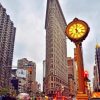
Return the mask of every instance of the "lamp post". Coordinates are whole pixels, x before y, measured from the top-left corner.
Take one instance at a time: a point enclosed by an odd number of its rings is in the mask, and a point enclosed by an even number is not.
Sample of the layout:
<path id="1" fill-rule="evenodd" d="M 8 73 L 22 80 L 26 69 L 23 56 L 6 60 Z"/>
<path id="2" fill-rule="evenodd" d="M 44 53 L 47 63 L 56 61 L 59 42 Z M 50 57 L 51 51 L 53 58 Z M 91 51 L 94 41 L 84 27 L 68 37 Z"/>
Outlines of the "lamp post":
<path id="1" fill-rule="evenodd" d="M 66 35 L 71 41 L 75 43 L 76 47 L 76 52 L 77 58 L 76 56 L 77 61 L 78 71 L 78 84 L 79 88 L 78 86 L 77 100 L 88 100 L 87 96 L 85 94 L 85 89 L 84 74 L 84 66 L 83 62 L 82 47 L 82 43 L 84 39 L 85 41 L 85 37 L 86 38 L 88 34 L 90 29 L 87 23 L 83 21 L 78 19 L 79 18 L 75 18 L 73 21 L 68 24 L 65 31 Z"/>

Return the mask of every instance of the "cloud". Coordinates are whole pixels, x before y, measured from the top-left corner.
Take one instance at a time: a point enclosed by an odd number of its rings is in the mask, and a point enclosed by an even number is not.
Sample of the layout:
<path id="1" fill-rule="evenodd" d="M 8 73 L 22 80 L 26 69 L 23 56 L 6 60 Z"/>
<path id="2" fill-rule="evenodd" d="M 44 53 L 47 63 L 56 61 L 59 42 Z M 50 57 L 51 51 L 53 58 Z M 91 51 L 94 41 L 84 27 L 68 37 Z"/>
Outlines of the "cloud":
<path id="1" fill-rule="evenodd" d="M 18 15 L 19 9 L 20 11 L 19 0 L 9 0 L 11 1 L 7 0 L 2 0 L 0 1 L 3 7 L 6 8 L 6 11 L 9 16 L 10 14 L 10 19 L 13 21 L 15 26 L 16 26 Z M 17 5 L 19 6 L 16 6 Z"/>
<path id="2" fill-rule="evenodd" d="M 44 9 L 44 5 L 43 3 L 45 2 L 38 1 L 38 3 L 33 0 L 30 1 L 32 2 L 28 2 L 27 0 L 25 0 L 24 5 L 23 2 L 20 2 L 20 6 L 22 7 L 19 13 L 19 16 L 17 21 L 18 21 L 17 25 L 16 40 L 16 44 L 17 50 L 15 47 L 15 55 L 17 59 L 14 60 L 16 60 L 22 57 L 26 57 L 26 58 L 30 59 L 36 63 L 36 78 L 38 82 L 42 83 L 42 74 L 43 68 L 42 70 L 43 65 L 42 62 L 45 58 L 45 33 L 44 26 L 45 18 Z M 21 46 L 22 44 L 22 48 Z"/>
<path id="3" fill-rule="evenodd" d="M 37 73 L 36 71 L 36 76 L 38 76 L 37 79 L 40 84 L 41 82 L 41 89 L 43 90 L 42 86 L 43 88 L 43 63 L 41 61 L 39 64 L 38 62 L 36 66 L 39 66 L 37 67 L 36 67 Z"/>
<path id="4" fill-rule="evenodd" d="M 18 0 L 14 1 L 12 0 L 8 2 L 7 0 L 6 2 L 2 0 L 2 2 L 1 2 L 3 5 L 7 10 L 7 14 L 9 14 L 11 18 L 11 20 L 13 20 L 17 30 L 16 31 L 15 44 L 13 60 L 13 65 L 17 65 L 17 60 L 20 59 L 24 57 L 28 58 L 28 60 L 31 60 L 35 62 L 37 66 L 36 65 L 37 71 L 37 80 L 42 83 L 41 81 L 42 79 L 42 62 L 45 58 L 45 31 L 44 27 L 45 21 L 45 14 L 46 8 L 45 10 L 46 5 L 45 4 L 45 0 L 41 1 L 41 0 L 34 1 L 36 0 Z M 41 74 L 40 72 L 41 70 Z"/>
<path id="5" fill-rule="evenodd" d="M 19 49 L 18 47 L 16 47 L 15 46 L 15 55 L 20 56 L 24 55 L 23 54 L 27 55 L 26 57 L 28 56 L 36 60 L 37 61 L 39 61 L 39 59 L 42 60 L 43 58 L 44 50 L 45 38 L 44 40 L 45 35 L 44 26 L 44 16 L 42 13 L 40 18 L 40 14 L 39 16 L 40 12 L 41 12 L 43 11 L 38 12 L 31 8 L 35 6 L 36 6 L 34 1 L 29 2 L 25 0 L 24 4 L 21 0 L 20 5 L 22 7 L 19 12 L 19 15 L 17 21 L 17 25 L 16 40 L 16 45 L 18 46 L 19 45 Z M 22 55 L 19 53 L 22 49 L 23 52 Z M 19 44 L 23 44 L 21 45 L 23 45 L 22 48 L 21 48 Z M 20 51 L 17 51 L 18 49 Z M 33 4 L 35 5 L 33 5 L 31 4 Z M 26 6 L 27 4 L 27 8 Z M 17 50 L 16 49 L 17 48 Z"/>
<path id="6" fill-rule="evenodd" d="M 37 73 L 39 74 L 41 74 L 37 76 L 37 78 L 40 82 L 41 81 L 42 67 L 42 62 L 45 58 L 45 31 L 44 26 L 45 22 L 46 4 L 47 0 L 1 0 L 1 2 L 6 9 L 7 9 L 7 13 L 10 15 L 11 19 L 12 20 L 13 20 L 16 27 L 17 28 L 15 40 L 14 57 L 13 64 L 15 65 L 17 64 L 17 60 L 24 57 L 28 58 L 30 60 L 34 61 L 37 65 Z M 98 0 L 97 1 L 91 0 L 68 0 L 59 0 L 60 4 L 64 14 L 67 23 L 71 22 L 75 17 L 79 17 L 78 18 L 85 21 L 89 24 L 90 30 L 89 34 L 85 41 L 83 43 L 84 64 L 84 65 L 87 70 L 89 70 L 90 76 L 93 76 L 93 70 L 92 72 L 89 68 L 93 69 L 94 61 L 95 50 L 95 46 L 96 42 L 100 42 L 99 36 L 100 32 L 99 28 L 100 24 L 100 15 L 99 10 L 100 12 L 100 5 L 99 7 L 100 1 Z M 73 52 L 74 44 L 68 41 L 68 52 L 68 56 L 73 56 Z M 38 72 L 40 72 L 41 70 L 41 73 Z M 72 52 L 69 52 L 70 51 Z"/>
<path id="7" fill-rule="evenodd" d="M 90 28 L 90 31 L 88 36 L 84 42 L 83 40 L 83 52 L 84 62 L 85 70 L 88 70 L 90 75 L 89 75 L 92 80 L 93 76 L 93 67 L 95 63 L 94 64 L 95 60 L 95 47 L 96 43 L 100 43 L 100 39 L 99 36 L 100 32 L 99 28 L 100 24 L 99 21 L 100 23 L 100 16 L 99 18 L 100 14 L 99 12 L 100 10 L 100 5 L 99 7 L 100 1 L 96 0 L 98 1 L 85 0 L 79 1 L 81 0 L 69 0 L 63 1 L 65 0 L 58 0 L 61 2 L 61 6 L 65 17 L 66 19 L 67 25 L 70 22 L 76 17 L 87 22 Z M 68 54 L 69 56 L 73 56 L 73 52 L 74 45 L 71 43 L 70 42 L 70 46 L 68 46 L 68 50 Z M 68 44 L 69 45 L 69 40 L 68 42 L 67 46 Z M 69 51 L 73 51 L 72 52 L 69 52 Z"/>

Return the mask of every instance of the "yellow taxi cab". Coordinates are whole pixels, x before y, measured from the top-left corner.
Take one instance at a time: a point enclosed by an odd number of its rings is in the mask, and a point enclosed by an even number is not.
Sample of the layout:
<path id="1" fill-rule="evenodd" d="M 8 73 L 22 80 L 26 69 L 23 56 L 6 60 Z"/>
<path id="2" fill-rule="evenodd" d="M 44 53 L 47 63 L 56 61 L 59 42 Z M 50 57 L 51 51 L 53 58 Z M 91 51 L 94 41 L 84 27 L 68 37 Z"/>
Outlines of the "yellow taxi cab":
<path id="1" fill-rule="evenodd" d="M 92 96 L 90 100 L 100 100 L 100 92 L 94 92 L 93 91 Z"/>

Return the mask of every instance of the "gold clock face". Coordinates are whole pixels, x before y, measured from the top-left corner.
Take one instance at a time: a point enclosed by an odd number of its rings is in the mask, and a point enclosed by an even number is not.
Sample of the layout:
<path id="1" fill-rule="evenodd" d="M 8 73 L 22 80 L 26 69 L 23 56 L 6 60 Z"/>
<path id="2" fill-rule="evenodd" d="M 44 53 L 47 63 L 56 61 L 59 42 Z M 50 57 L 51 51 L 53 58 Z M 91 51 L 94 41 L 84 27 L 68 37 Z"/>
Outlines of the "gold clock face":
<path id="1" fill-rule="evenodd" d="M 71 39 L 73 41 L 81 41 L 82 40 L 87 36 L 89 29 L 88 25 L 83 21 L 81 20 L 75 19 L 75 20 L 68 24 L 68 25 L 65 32 L 66 32 L 66 34 L 70 40 Z"/>

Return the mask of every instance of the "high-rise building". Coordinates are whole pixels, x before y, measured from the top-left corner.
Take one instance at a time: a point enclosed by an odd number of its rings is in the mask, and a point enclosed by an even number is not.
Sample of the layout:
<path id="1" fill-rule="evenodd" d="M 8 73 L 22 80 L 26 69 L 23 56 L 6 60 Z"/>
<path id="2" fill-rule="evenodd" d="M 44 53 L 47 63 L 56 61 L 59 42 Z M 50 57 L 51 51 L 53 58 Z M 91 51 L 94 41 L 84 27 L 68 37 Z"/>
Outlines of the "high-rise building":
<path id="1" fill-rule="evenodd" d="M 25 58 L 21 58 L 23 59 L 19 59 L 17 65 L 18 67 L 17 72 L 17 76 L 19 80 L 19 92 L 26 92 L 30 94 L 31 95 L 35 95 L 37 91 L 38 92 L 39 91 L 38 84 L 38 82 L 36 80 L 36 64 L 34 62 L 30 61 Z"/>
<path id="2" fill-rule="evenodd" d="M 94 66 L 93 75 L 94 73 L 93 84 L 93 89 L 94 91 L 98 91 L 98 85 L 99 87 L 98 82 L 99 77 L 98 76 L 98 70 L 97 66 Z"/>
<path id="3" fill-rule="evenodd" d="M 14 42 L 15 38 L 16 29 L 13 24 L 14 23 L 10 20 L 10 16 L 6 14 L 6 10 L 1 4 L 0 2 L 0 87 L 9 87 L 9 82 L 11 75 L 12 60 L 13 58 Z"/>
<path id="4" fill-rule="evenodd" d="M 100 91 L 100 47 L 97 43 L 96 47 L 95 56 L 95 63 L 96 65 L 94 67 L 94 83 L 95 87 L 94 85 L 95 89 L 93 90 L 98 91 Z"/>
<path id="5" fill-rule="evenodd" d="M 45 76 L 46 72 L 46 61 L 44 59 L 43 64 L 43 92 L 44 92 L 46 87 L 45 78 L 46 74 Z"/>
<path id="6" fill-rule="evenodd" d="M 19 59 L 17 65 L 19 69 L 24 69 L 27 70 L 25 69 L 29 70 L 27 69 L 31 67 L 32 69 L 32 81 L 36 81 L 36 64 L 34 62 L 30 61 L 25 58 L 21 58 L 23 59 Z"/>
<path id="7" fill-rule="evenodd" d="M 74 83 L 75 81 L 74 88 L 76 95 L 78 91 L 77 92 L 78 88 L 78 85 L 79 87 L 78 82 L 78 72 L 77 59 L 77 55 L 76 48 L 74 48 L 74 66 L 75 64 L 74 69 Z"/>
<path id="8" fill-rule="evenodd" d="M 45 71 L 46 69 L 45 78 L 45 87 L 44 91 L 46 94 L 51 96 L 56 93 L 57 90 L 61 90 L 62 92 L 61 88 L 64 87 L 63 93 L 61 94 L 66 95 L 64 94 L 68 95 L 68 81 L 67 64 L 67 57 L 66 38 L 65 34 L 66 22 L 62 11 L 58 0 L 47 0 L 47 4 L 46 17 L 45 25 L 46 33 L 46 66 Z"/>
<path id="9" fill-rule="evenodd" d="M 72 57 L 67 57 L 68 71 L 68 79 L 69 91 L 69 95 L 73 97 L 73 96 L 77 95 L 74 93 L 76 92 L 75 88 L 77 88 L 73 86 L 77 86 L 75 84 L 75 76 L 74 75 L 76 74 L 74 74 L 76 70 L 73 69 L 77 66 L 75 66 L 75 62 L 74 59 L 70 58 Z"/>

